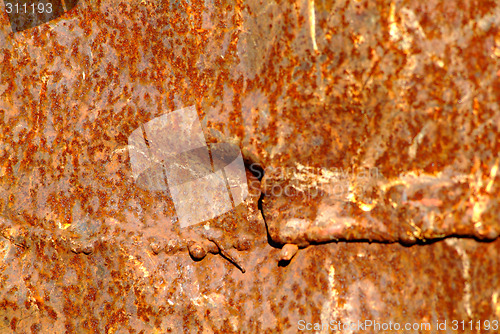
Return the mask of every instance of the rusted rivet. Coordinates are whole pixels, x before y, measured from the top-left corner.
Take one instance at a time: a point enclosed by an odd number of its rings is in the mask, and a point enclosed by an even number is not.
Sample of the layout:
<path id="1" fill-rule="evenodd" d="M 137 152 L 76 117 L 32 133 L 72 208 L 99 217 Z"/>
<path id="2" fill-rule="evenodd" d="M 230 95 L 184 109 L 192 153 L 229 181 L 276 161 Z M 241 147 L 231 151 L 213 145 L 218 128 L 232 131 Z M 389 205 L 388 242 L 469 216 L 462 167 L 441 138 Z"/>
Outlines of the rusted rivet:
<path id="1" fill-rule="evenodd" d="M 88 255 L 92 253 L 93 253 L 94 249 L 94 245 L 93 243 L 89 243 L 85 245 L 84 245 L 81 250 L 81 252 L 87 255 Z"/>
<path id="2" fill-rule="evenodd" d="M 201 245 L 195 242 L 189 242 L 188 247 L 189 252 L 192 257 L 197 260 L 201 260 L 202 259 L 206 256 L 207 252 L 205 248 Z"/>
<path id="3" fill-rule="evenodd" d="M 295 244 L 285 244 L 282 249 L 280 255 L 280 261 L 290 261 L 293 257 L 298 251 L 299 247 Z"/>
<path id="4" fill-rule="evenodd" d="M 71 251 L 77 254 L 83 253 L 87 255 L 91 254 L 94 250 L 95 247 L 94 242 L 89 242 L 83 245 L 80 243 L 79 243 L 72 241 L 71 244 Z"/>
<path id="5" fill-rule="evenodd" d="M 159 242 L 158 241 L 154 241 L 150 243 L 150 247 L 153 253 L 157 255 L 163 251 L 164 250 L 164 246 Z"/>
<path id="6" fill-rule="evenodd" d="M 488 226 L 481 223 L 476 223 L 474 229 L 474 236 L 480 240 L 493 240 L 497 238 L 499 234 L 493 226 Z"/>
<path id="7" fill-rule="evenodd" d="M 402 245 L 406 246 L 410 246 L 416 244 L 417 240 L 415 236 L 409 231 L 404 231 L 400 234 L 399 239 L 399 241 Z"/>

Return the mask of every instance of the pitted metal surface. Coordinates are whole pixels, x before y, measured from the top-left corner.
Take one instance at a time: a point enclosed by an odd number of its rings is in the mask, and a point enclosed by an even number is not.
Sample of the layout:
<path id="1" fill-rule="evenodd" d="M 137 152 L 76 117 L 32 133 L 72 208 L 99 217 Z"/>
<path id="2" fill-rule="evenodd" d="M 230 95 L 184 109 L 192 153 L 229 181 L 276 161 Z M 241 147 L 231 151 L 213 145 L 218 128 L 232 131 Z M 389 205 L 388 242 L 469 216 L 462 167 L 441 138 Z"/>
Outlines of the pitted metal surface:
<path id="1" fill-rule="evenodd" d="M 500 102 L 500 7 L 494 2 L 393 2 L 300 0 L 296 1 L 84 1 L 57 19 L 23 31 L 13 32 L 6 12 L 0 15 L 0 220 L 2 239 L 0 270 L 0 333 L 166 333 L 297 332 L 299 320 L 318 322 L 370 319 L 382 321 L 499 320 L 498 255 L 500 224 L 499 182 Z M 128 139 L 135 129 L 158 117 L 189 106 L 195 106 L 207 144 L 232 143 L 240 147 L 246 166 L 249 197 L 233 210 L 213 220 L 181 229 L 169 191 L 152 191 L 138 185 L 132 173 Z"/>

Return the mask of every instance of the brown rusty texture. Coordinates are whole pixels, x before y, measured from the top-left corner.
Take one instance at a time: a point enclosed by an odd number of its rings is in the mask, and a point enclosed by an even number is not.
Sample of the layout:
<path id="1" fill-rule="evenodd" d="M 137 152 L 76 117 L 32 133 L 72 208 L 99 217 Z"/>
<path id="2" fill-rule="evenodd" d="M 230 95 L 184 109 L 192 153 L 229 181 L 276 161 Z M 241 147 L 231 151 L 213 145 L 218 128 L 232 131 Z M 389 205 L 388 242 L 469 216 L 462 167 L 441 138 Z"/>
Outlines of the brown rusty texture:
<path id="1" fill-rule="evenodd" d="M 314 0 L 268 1 L 101 1 L 81 0 L 76 7 L 53 21 L 14 34 L 5 10 L 0 16 L 0 239 L 0 333 L 253 333 L 298 332 L 297 321 L 315 322 L 373 320 L 381 322 L 435 322 L 439 320 L 500 320 L 499 259 L 500 195 L 500 6 L 494 1 L 324 1 Z M 195 105 L 209 143 L 231 142 L 240 146 L 247 166 L 250 196 L 242 205 L 215 220 L 180 230 L 169 192 L 145 191 L 133 182 L 127 146 L 132 131 L 156 117 L 190 105 Z M 375 241 L 379 243 L 355 242 L 326 243 L 336 241 Z"/>

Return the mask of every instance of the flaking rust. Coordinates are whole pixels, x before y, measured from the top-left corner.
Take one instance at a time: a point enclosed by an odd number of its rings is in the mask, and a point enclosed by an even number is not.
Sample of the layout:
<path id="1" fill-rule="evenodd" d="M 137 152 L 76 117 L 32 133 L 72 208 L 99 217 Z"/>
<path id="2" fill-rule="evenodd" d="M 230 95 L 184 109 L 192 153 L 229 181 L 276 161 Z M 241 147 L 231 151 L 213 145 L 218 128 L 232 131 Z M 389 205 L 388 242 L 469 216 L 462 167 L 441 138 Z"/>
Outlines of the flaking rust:
<path id="1" fill-rule="evenodd" d="M 496 2 L 450 1 L 404 2 L 334 1 L 118 1 L 80 1 L 77 7 L 52 22 L 13 34 L 7 15 L 0 15 L 0 199 L 2 233 L 0 289 L 1 332 L 23 333 L 218 332 L 296 332 L 298 320 L 310 315 L 313 321 L 370 319 L 379 314 L 381 321 L 434 321 L 436 316 L 446 319 L 498 319 L 499 178 L 500 10 Z M 258 180 L 246 173 L 255 190 L 243 205 L 217 220 L 180 230 L 169 193 L 146 191 L 135 186 L 130 174 L 126 140 L 135 128 L 165 113 L 195 104 L 209 141 L 231 141 L 241 147 L 248 162 L 258 161 L 263 172 L 261 199 Z M 328 243 L 297 252 L 297 248 L 336 240 L 377 241 L 381 243 Z M 360 177 L 358 170 L 378 170 L 377 177 Z M 282 168 L 288 172 L 274 178 L 272 171 Z M 423 243 L 424 247 L 403 247 L 399 244 Z M 276 260 L 291 261 L 287 267 L 277 266 Z M 278 192 L 289 184 L 290 191 L 284 196 Z M 409 306 L 408 297 L 423 302 Z M 496 241 L 482 244 L 471 238 Z"/>
<path id="2" fill-rule="evenodd" d="M 43 223 L 29 228 L 22 225 L 23 216 L 19 214 L 10 214 L 0 222 L 2 230 L 2 236 L 17 246 L 25 248 L 34 247 L 39 243 L 48 240 L 60 244 L 64 250 L 79 254 L 91 255 L 99 245 L 110 245 L 127 249 L 142 247 L 152 254 L 157 255 L 164 252 L 170 255 L 188 251 L 194 260 L 201 260 L 209 253 L 222 255 L 244 272 L 244 265 L 238 251 L 245 251 L 265 241 L 265 228 L 261 213 L 258 207 L 258 202 L 260 198 L 260 181 L 250 172 L 246 171 L 249 187 L 249 194 L 245 201 L 239 205 L 233 210 L 213 219 L 185 228 L 180 228 L 175 216 L 165 216 L 165 206 L 173 204 L 168 202 L 169 198 L 157 191 L 157 197 L 149 196 L 150 203 L 138 222 L 137 217 L 126 212 L 103 220 L 93 220 L 90 216 L 80 217 L 74 215 L 68 223 L 68 227 L 56 230 L 45 229 Z M 133 188 L 135 184 L 131 183 L 128 187 Z"/>
<path id="3" fill-rule="evenodd" d="M 151 28 L 155 25 L 143 16 L 146 12 L 154 12 L 152 19 L 160 22 L 171 10 L 158 3 L 134 4 L 110 2 L 97 9 L 93 3 L 82 3 L 78 10 L 62 20 L 61 24 L 69 35 L 67 39 L 58 41 L 50 25 L 44 25 L 16 34 L 7 34 L 10 44 L 3 49 L 3 59 L 11 60 L 11 51 L 17 58 L 17 52 L 22 49 L 31 60 L 18 66 L 15 71 L 6 63 L 2 63 L 2 77 L 7 83 L 2 102 L 3 127 L 7 130 L 3 135 L 2 196 L 1 203 L 5 227 L 14 226 L 21 232 L 8 240 L 26 239 L 35 244 L 47 238 L 65 245 L 66 249 L 78 254 L 92 254 L 99 244 L 111 244 L 126 249 L 149 244 L 152 254 L 158 254 L 166 248 L 166 252 L 190 251 L 194 258 L 200 259 L 208 252 L 221 254 L 244 270 L 235 249 L 247 250 L 257 237 L 265 238 L 265 229 L 257 204 L 260 194 L 259 186 L 251 187 L 251 196 L 236 209 L 223 216 L 185 230 L 179 228 L 173 204 L 168 193 L 146 191 L 135 186 L 130 175 L 130 164 L 125 143 L 132 130 L 179 104 L 177 88 L 164 95 L 164 89 L 156 85 L 159 73 L 166 69 L 158 63 L 145 82 L 137 67 L 146 60 L 142 57 L 156 56 L 158 60 L 166 54 L 154 55 L 164 40 L 150 40 Z M 17 94 L 37 86 L 37 80 L 25 82 L 23 90 L 6 75 L 29 69 L 34 70 L 43 84 L 36 103 L 29 115 L 23 113 L 26 96 Z M 195 17 L 169 17 L 175 31 L 195 25 L 193 39 L 189 38 L 197 57 L 206 53 L 197 47 L 204 37 L 203 32 L 211 30 L 210 20 L 204 22 L 205 28 L 199 26 L 202 7 L 197 8 Z M 91 31 L 98 31 L 98 40 L 107 40 L 109 47 L 119 53 L 117 58 L 105 58 L 101 44 L 97 44 L 89 35 Z M 132 29 L 131 21 L 113 22 L 105 18 L 110 14 L 117 17 L 126 13 L 141 22 L 143 31 Z M 53 64 L 54 54 L 52 50 L 69 49 L 72 57 L 65 60 L 62 68 Z M 192 71 L 185 69 L 172 72 L 171 80 L 178 81 L 186 73 L 192 78 Z M 180 48 L 169 53 L 164 60 L 172 61 L 175 69 Z M 200 68 L 198 75 L 207 75 L 212 68 Z M 193 86 L 193 95 L 183 102 L 193 101 L 198 92 Z M 162 100 L 158 106 L 150 105 L 161 94 Z M 9 49 L 17 43 L 25 45 L 21 49 Z M 145 48 L 142 53 L 128 51 L 137 48 Z M 210 133 L 218 129 L 208 124 Z M 149 58 L 146 63 L 155 64 L 156 60 Z M 198 111 L 203 117 L 203 108 L 198 107 Z M 176 9 L 182 13 L 186 8 L 182 7 Z M 163 29 L 159 22 L 155 29 Z M 122 115 L 115 117 L 115 110 Z M 48 43 L 50 48 L 42 48 Z M 126 70 L 126 78 L 121 76 Z"/>
<path id="4" fill-rule="evenodd" d="M 299 167 L 347 170 L 357 168 L 377 169 L 384 178 L 362 186 L 349 179 L 343 202 L 314 185 L 315 179 L 310 176 L 308 187 L 319 194 L 312 204 L 301 198 L 264 197 L 263 207 L 269 218 L 268 229 L 275 242 L 304 244 L 334 240 L 371 240 L 410 243 L 454 235 L 491 239 L 498 237 L 498 159 L 497 104 L 483 101 L 498 101 L 496 39 L 490 38 L 488 21 L 499 8 L 489 8 L 477 22 L 477 36 L 444 33 L 453 27 L 445 25 L 439 35 L 443 45 L 453 48 L 474 43 L 476 50 L 491 44 L 493 57 L 446 58 L 446 53 L 411 53 L 425 47 L 433 29 L 417 19 L 419 5 L 389 6 L 387 12 L 373 5 L 350 5 L 342 9 L 354 17 L 362 12 L 375 18 L 369 22 L 359 19 L 337 22 L 330 17 L 331 6 L 302 0 L 290 13 L 273 1 L 264 6 L 253 3 L 222 6 L 148 3 L 109 2 L 97 4 L 84 2 L 60 21 L 12 34 L 3 17 L 2 84 L 2 207 L 5 218 L 31 230 L 32 226 L 85 240 L 108 237 L 109 233 L 121 234 L 161 226 L 173 226 L 174 212 L 172 203 L 166 194 L 149 194 L 131 186 L 126 157 L 113 153 L 126 147 L 126 139 L 135 128 L 168 111 L 195 104 L 209 136 L 230 138 L 266 167 L 298 169 L 289 180 L 276 180 L 274 186 L 300 178 Z M 313 233 L 304 225 L 294 232 L 283 228 L 296 210 L 307 216 L 298 224 L 312 224 Z M 471 60 L 476 58 L 483 70 L 483 81 L 465 81 L 478 65 Z M 445 118 L 461 123 L 461 136 L 455 135 L 456 129 Z M 423 77 L 434 85 L 432 90 L 420 89 Z M 290 35 L 286 27 L 294 27 L 296 32 Z M 395 82 L 392 72 L 402 74 Z M 353 68 L 364 68 L 365 72 L 356 73 Z M 322 221 L 314 223 L 318 213 Z"/>

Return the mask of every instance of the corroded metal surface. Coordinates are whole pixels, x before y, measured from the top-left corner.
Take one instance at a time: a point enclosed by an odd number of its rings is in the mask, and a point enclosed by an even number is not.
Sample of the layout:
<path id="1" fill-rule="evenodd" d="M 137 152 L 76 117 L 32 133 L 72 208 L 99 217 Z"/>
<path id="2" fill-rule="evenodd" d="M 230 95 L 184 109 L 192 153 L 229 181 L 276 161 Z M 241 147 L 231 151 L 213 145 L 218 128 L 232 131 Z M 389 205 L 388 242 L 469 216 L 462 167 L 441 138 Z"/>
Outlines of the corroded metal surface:
<path id="1" fill-rule="evenodd" d="M 295 332 L 298 318 L 313 322 L 333 317 L 340 320 L 368 318 L 421 321 L 499 318 L 498 240 L 491 243 L 454 239 L 408 248 L 399 245 L 346 243 L 315 246 L 297 253 L 297 246 L 341 240 L 417 243 L 454 236 L 493 240 L 500 234 L 499 169 L 500 135 L 500 8 L 496 2 L 341 1 L 84 1 L 54 21 L 13 34 L 7 14 L 0 15 L 0 220 L 4 245 L 0 276 L 2 332 L 181 332 Z M 127 140 L 134 130 L 160 115 L 192 105 L 196 106 L 208 143 L 230 142 L 240 146 L 247 168 L 251 196 L 235 210 L 210 222 L 181 230 L 169 193 L 146 191 L 133 182 Z M 407 295 L 421 303 L 406 305 Z M 290 261 L 286 267 L 277 266 L 278 259 Z M 283 246 L 281 253 L 271 246 Z"/>
<path id="2" fill-rule="evenodd" d="M 389 181 L 376 172 L 365 170 L 354 176 L 329 173 L 317 168 L 316 173 L 305 171 L 295 178 L 291 175 L 285 182 L 282 174 L 278 178 L 264 176 L 265 180 L 264 188 L 267 195 L 263 200 L 263 209 L 271 238 L 277 243 L 286 244 L 292 243 L 305 246 L 311 243 L 325 242 L 333 240 L 361 240 L 385 242 L 400 242 L 407 245 L 439 239 L 454 235 L 468 236 L 482 240 L 495 240 L 500 233 L 498 191 L 491 186 L 486 189 L 479 189 L 472 176 L 458 174 L 451 172 L 432 175 L 426 173 L 402 175 Z M 493 170 L 492 179 L 496 178 Z"/>
<path id="3" fill-rule="evenodd" d="M 310 247 L 296 255 L 288 266 L 277 266 L 275 261 L 279 251 L 268 246 L 255 248 L 244 254 L 247 272 L 243 273 L 219 257 L 211 256 L 200 262 L 193 262 L 185 253 L 175 256 L 164 254 L 154 256 L 141 248 L 134 253 L 110 243 L 100 245 L 91 256 L 67 252 L 56 242 L 49 240 L 27 250 L 4 241 L 2 249 L 1 312 L 0 324 L 2 333 L 204 333 L 297 333 L 300 319 L 312 323 L 328 323 L 333 320 L 347 322 L 374 320 L 384 323 L 405 322 L 431 323 L 436 333 L 435 321 L 470 320 L 494 320 L 500 317 L 499 290 L 499 262 L 500 242 L 479 243 L 472 240 L 448 239 L 448 241 L 424 246 L 406 247 L 395 244 L 340 243 Z M 427 333 L 415 330 L 399 333 Z"/>
<path id="4" fill-rule="evenodd" d="M 19 33 L 10 33 L 7 16 L 2 17 L 1 55 L 2 95 L 2 208 L 6 215 L 20 223 L 54 230 L 74 226 L 88 216 L 93 222 L 154 206 L 143 193 L 132 194 L 126 179 L 129 167 L 127 155 L 112 154 L 126 148 L 126 139 L 137 126 L 163 113 L 189 105 L 196 105 L 210 141 L 230 140 L 241 145 L 248 160 L 259 162 L 265 168 L 291 168 L 304 177 L 298 166 L 340 170 L 377 169 L 384 179 L 357 194 L 347 188 L 349 219 L 355 219 L 364 206 L 378 202 L 373 214 L 382 227 L 373 228 L 365 223 L 351 224 L 351 233 L 337 232 L 330 238 L 399 240 L 406 241 L 454 235 L 494 238 L 499 234 L 498 173 L 498 111 L 498 7 L 485 5 L 478 15 L 468 14 L 452 6 L 443 14 L 433 2 L 426 7 L 416 4 L 329 3 L 304 1 L 293 4 L 261 3 L 133 3 L 111 2 L 85 2 L 56 21 Z M 404 215 L 414 215 L 414 206 L 425 207 L 412 225 Z M 314 216 L 320 208 L 298 202 L 295 207 L 305 207 Z M 392 198 L 409 196 L 410 205 Z M 428 178 L 441 185 L 430 189 Z M 269 208 L 270 225 L 282 224 L 272 221 L 273 213 Z M 431 201 L 443 204 L 428 210 Z M 419 184 L 405 192 L 408 182 Z M 424 175 L 411 181 L 407 176 Z"/>

